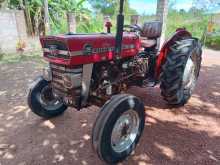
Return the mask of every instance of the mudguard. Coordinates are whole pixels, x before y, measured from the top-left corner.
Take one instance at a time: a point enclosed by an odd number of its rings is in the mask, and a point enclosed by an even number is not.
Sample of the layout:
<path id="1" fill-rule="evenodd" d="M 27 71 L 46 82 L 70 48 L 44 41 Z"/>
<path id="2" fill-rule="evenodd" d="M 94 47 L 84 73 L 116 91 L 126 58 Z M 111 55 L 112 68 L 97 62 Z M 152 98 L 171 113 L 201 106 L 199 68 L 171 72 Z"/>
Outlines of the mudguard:
<path id="1" fill-rule="evenodd" d="M 180 28 L 176 30 L 175 34 L 166 41 L 163 45 L 158 56 L 157 57 L 156 63 L 155 76 L 156 80 L 159 80 L 159 77 L 161 72 L 161 68 L 164 63 L 165 63 L 166 59 L 167 52 L 168 52 L 171 45 L 172 45 L 178 40 L 185 38 L 191 38 L 192 36 L 193 35 L 184 28 Z"/>

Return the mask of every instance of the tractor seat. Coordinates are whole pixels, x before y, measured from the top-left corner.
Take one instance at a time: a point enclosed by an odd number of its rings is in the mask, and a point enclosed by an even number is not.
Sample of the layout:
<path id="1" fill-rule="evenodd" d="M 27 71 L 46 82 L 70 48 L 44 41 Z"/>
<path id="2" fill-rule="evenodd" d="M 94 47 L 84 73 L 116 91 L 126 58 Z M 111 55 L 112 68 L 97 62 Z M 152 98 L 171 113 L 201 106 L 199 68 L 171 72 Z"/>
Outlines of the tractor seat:
<path id="1" fill-rule="evenodd" d="M 150 48 L 156 45 L 157 44 L 157 40 L 155 39 L 153 39 L 141 38 L 141 47 L 146 48 Z"/>
<path id="2" fill-rule="evenodd" d="M 153 21 L 149 22 L 145 22 L 142 27 L 141 30 L 141 35 L 140 33 L 141 39 L 141 46 L 144 48 L 150 48 L 156 46 L 157 42 L 157 37 L 158 39 L 161 35 L 162 31 L 162 23 L 159 21 Z"/>
<path id="3" fill-rule="evenodd" d="M 159 21 L 153 21 L 149 22 L 145 22 L 143 25 L 141 32 L 141 37 L 152 38 L 150 39 L 154 38 L 152 39 L 159 38 L 161 36 L 162 30 L 162 23 Z"/>

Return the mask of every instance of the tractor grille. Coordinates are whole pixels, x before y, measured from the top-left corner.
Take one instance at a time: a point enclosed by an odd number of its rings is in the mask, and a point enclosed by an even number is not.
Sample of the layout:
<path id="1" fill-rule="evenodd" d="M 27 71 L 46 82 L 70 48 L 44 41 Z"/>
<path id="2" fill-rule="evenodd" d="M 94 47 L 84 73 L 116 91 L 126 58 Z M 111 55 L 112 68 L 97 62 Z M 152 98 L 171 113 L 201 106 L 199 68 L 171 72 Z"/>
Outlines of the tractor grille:
<path id="1" fill-rule="evenodd" d="M 44 55 L 49 58 L 59 58 L 68 59 L 70 58 L 67 45 L 64 42 L 55 40 L 45 40 L 43 47 Z"/>
<path id="2" fill-rule="evenodd" d="M 68 50 L 67 45 L 61 41 L 53 40 L 46 40 L 43 47 L 46 48 L 48 48 L 49 49 L 51 45 L 56 45 L 56 49 L 66 51 Z"/>
<path id="3" fill-rule="evenodd" d="M 70 68 L 72 69 L 65 67 L 67 66 L 59 65 L 51 63 L 50 65 L 52 72 L 52 86 L 55 93 L 62 97 L 69 96 L 77 96 L 81 94 L 81 84 L 82 68 L 83 67 L 79 66 L 75 68 Z M 63 74 L 65 74 L 66 73 L 70 73 L 72 74 L 77 78 L 73 80 L 75 84 L 73 89 L 66 89 L 63 84 L 64 84 L 63 78 Z"/>

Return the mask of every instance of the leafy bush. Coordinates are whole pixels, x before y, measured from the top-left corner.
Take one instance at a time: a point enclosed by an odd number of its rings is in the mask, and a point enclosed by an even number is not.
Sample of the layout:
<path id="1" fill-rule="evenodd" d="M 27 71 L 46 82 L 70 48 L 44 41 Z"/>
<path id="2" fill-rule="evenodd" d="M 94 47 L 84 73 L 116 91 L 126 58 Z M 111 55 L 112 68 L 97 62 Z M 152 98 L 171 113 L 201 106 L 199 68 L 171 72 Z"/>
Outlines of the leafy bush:
<path id="1" fill-rule="evenodd" d="M 62 34 L 67 33 L 68 26 L 67 22 L 68 21 L 64 19 L 60 19 L 59 23 L 54 22 L 50 21 L 52 22 L 51 25 L 51 33 L 54 34 Z"/>
<path id="2" fill-rule="evenodd" d="M 92 33 L 103 32 L 103 23 L 102 19 L 103 20 L 102 16 L 98 16 L 96 17 L 91 17 L 89 21 L 87 22 L 78 22 L 77 27 L 77 33 Z"/>
<path id="3" fill-rule="evenodd" d="M 3 59 L 4 53 L 3 54 L 1 47 L 0 49 L 0 61 Z"/>
<path id="4" fill-rule="evenodd" d="M 180 28 L 184 27 L 189 31 L 191 32 L 194 37 L 196 37 L 201 38 L 208 24 L 209 17 L 210 16 L 206 14 L 206 15 L 201 11 L 197 11 L 196 14 L 193 12 L 188 11 L 190 12 L 181 11 L 179 12 L 174 10 L 170 10 L 168 16 L 167 27 L 166 36 L 168 36 L 172 35 L 174 31 L 178 28 Z"/>
<path id="5" fill-rule="evenodd" d="M 206 46 L 211 48 L 220 50 L 220 35 L 216 35 L 218 36 L 207 37 L 206 44 Z"/>

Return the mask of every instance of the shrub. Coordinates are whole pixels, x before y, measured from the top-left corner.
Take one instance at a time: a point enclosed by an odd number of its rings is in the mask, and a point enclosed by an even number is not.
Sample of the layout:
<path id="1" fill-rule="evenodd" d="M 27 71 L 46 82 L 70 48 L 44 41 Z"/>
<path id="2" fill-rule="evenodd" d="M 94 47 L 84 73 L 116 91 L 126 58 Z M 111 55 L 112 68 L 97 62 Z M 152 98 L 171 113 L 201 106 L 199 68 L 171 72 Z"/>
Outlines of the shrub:
<path id="1" fill-rule="evenodd" d="M 211 48 L 220 50 L 220 35 L 215 36 L 207 37 L 206 42 L 206 46 Z"/>
<path id="2" fill-rule="evenodd" d="M 3 58 L 4 54 L 1 47 L 0 48 L 0 62 Z"/>

